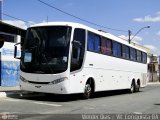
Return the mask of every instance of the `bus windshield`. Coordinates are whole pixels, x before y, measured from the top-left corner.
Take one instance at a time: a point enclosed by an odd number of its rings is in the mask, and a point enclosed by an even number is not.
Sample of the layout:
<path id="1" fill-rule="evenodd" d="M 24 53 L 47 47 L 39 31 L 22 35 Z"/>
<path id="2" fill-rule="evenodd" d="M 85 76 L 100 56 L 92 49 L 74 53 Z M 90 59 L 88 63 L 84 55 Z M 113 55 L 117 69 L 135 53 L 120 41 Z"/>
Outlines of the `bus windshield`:
<path id="1" fill-rule="evenodd" d="M 28 29 L 27 32 L 26 37 L 22 46 L 21 62 L 20 67 L 23 72 L 31 73 L 44 74 L 54 74 L 63 72 L 67 70 L 68 62 L 69 49 L 71 32 L 71 27 L 63 26 L 47 26 L 45 27 L 33 27 Z"/>

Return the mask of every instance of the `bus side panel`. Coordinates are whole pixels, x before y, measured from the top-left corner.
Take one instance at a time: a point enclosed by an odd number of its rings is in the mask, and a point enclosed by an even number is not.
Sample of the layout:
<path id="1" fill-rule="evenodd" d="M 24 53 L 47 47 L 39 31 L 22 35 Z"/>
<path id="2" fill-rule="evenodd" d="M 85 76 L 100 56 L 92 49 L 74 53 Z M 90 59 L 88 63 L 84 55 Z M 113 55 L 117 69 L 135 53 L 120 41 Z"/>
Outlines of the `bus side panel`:
<path id="1" fill-rule="evenodd" d="M 132 80 L 135 79 L 136 82 L 139 78 L 141 82 L 143 79 L 141 73 L 145 74 L 147 73 L 147 69 L 146 64 L 139 63 L 131 61 L 118 58 L 104 55 L 99 54 L 87 51 L 86 56 L 86 58 L 83 70 L 82 72 L 87 76 L 92 75 L 94 75 L 95 85 L 96 91 L 112 90 L 119 89 L 129 89 L 131 85 Z"/>

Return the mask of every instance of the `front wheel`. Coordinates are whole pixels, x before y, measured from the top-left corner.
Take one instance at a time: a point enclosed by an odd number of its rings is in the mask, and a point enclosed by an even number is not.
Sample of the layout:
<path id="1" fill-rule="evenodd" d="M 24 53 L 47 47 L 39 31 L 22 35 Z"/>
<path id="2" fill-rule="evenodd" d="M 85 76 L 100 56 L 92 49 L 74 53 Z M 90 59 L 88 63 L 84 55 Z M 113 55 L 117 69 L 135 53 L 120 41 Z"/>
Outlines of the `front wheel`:
<path id="1" fill-rule="evenodd" d="M 91 85 L 88 83 L 85 85 L 85 89 L 83 94 L 83 98 L 86 99 L 90 98 L 92 91 Z"/>

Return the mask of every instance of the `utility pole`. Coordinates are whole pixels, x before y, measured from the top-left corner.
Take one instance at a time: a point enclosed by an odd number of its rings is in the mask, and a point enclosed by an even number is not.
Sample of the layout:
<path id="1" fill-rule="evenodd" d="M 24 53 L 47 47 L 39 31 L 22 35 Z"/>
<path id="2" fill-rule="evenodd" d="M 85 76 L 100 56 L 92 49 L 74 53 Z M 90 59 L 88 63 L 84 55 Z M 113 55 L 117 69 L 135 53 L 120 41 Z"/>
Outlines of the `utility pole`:
<path id="1" fill-rule="evenodd" d="M 151 70 L 152 78 L 152 82 L 154 82 L 153 71 L 154 67 L 153 58 L 153 53 L 152 55 L 151 58 L 152 56 L 151 61 L 151 69 L 152 71 Z"/>
<path id="2" fill-rule="evenodd" d="M 158 65 L 159 77 L 159 83 L 160 81 L 160 55 L 158 58 Z"/>
<path id="3" fill-rule="evenodd" d="M 137 32 L 131 39 L 131 30 L 128 30 L 128 34 L 129 38 L 128 40 L 130 45 L 132 39 L 142 30 L 146 28 L 150 28 L 150 26 L 146 26 L 144 27 L 143 27 L 137 31 Z"/>
<path id="4" fill-rule="evenodd" d="M 131 30 L 128 30 L 129 41 L 129 45 L 131 42 Z"/>
<path id="5" fill-rule="evenodd" d="M 160 63 L 159 65 L 159 83 L 160 81 Z"/>
<path id="6" fill-rule="evenodd" d="M 160 81 L 160 64 L 158 65 L 159 75 L 159 83 Z"/>

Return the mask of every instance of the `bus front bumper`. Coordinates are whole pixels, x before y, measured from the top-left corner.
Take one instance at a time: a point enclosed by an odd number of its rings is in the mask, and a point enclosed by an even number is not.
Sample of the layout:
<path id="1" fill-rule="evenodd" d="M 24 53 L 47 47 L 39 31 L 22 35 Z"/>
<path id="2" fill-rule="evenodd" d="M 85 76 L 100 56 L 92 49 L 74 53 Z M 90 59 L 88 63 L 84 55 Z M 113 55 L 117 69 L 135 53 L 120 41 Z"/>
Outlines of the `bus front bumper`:
<path id="1" fill-rule="evenodd" d="M 56 84 L 35 84 L 26 82 L 20 81 L 20 89 L 24 91 L 38 92 L 42 93 L 46 93 L 61 94 L 70 94 L 69 89 L 69 80 L 67 80 L 60 83 Z"/>

